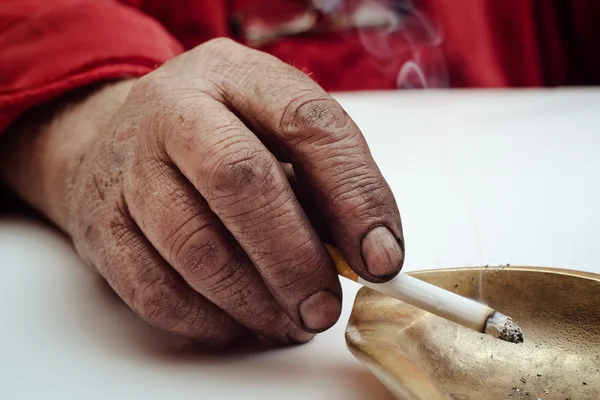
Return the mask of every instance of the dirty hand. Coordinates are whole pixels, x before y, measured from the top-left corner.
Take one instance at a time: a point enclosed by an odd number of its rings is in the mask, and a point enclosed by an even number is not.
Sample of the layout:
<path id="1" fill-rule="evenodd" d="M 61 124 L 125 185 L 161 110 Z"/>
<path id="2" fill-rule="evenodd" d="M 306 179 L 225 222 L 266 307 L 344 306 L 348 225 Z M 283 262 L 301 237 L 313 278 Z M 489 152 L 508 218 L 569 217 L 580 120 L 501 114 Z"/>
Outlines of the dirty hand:
<path id="1" fill-rule="evenodd" d="M 286 343 L 303 342 L 334 324 L 340 315 L 342 291 L 335 269 L 317 230 L 307 215 L 321 215 L 329 233 L 354 270 L 366 280 L 385 281 L 399 272 L 404 258 L 401 220 L 391 191 L 373 160 L 361 132 L 341 107 L 305 74 L 272 57 L 226 40 L 214 40 L 187 52 L 140 79 L 130 79 L 107 85 L 65 107 L 55 107 L 43 127 L 33 117 L 12 129 L 21 131 L 1 146 L 12 149 L 2 168 L 4 178 L 16 191 L 68 233 L 82 258 L 96 269 L 128 305 L 150 325 L 212 346 L 224 346 L 247 334 L 256 334 Z M 318 214 L 307 213 L 300 197 L 315 205 Z"/>

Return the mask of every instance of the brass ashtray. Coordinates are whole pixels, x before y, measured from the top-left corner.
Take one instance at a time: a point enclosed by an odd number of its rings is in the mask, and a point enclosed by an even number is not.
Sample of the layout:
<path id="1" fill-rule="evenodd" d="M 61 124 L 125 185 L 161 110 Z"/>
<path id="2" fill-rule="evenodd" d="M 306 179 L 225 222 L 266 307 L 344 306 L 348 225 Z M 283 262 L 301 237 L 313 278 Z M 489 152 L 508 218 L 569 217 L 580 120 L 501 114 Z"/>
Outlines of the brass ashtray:
<path id="1" fill-rule="evenodd" d="M 600 400 L 600 275 L 581 272 L 544 268 L 522 267 L 497 268 L 493 267 L 482 267 L 414 272 L 413 276 L 464 296 L 484 302 L 500 312 L 512 317 L 525 331 L 525 341 L 521 344 L 512 344 L 473 331 L 366 288 L 360 289 L 346 331 L 346 341 L 351 352 L 376 375 L 399 400 L 485 400 L 489 399 Z"/>

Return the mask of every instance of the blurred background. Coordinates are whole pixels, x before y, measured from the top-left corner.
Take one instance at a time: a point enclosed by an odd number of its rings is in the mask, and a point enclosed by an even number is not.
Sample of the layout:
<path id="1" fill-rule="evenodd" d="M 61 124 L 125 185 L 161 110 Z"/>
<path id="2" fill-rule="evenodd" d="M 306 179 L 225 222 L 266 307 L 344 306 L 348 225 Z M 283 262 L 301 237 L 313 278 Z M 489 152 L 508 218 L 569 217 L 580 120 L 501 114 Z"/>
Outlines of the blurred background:
<path id="1" fill-rule="evenodd" d="M 236 37 L 247 44 L 267 51 L 310 72 L 317 81 L 330 90 L 349 90 L 397 88 L 531 87 L 575 85 L 596 85 L 600 80 L 600 56 L 597 44 L 600 37 L 600 2 L 593 0 L 278 0 L 235 0 L 228 3 L 232 11 L 231 30 Z"/>

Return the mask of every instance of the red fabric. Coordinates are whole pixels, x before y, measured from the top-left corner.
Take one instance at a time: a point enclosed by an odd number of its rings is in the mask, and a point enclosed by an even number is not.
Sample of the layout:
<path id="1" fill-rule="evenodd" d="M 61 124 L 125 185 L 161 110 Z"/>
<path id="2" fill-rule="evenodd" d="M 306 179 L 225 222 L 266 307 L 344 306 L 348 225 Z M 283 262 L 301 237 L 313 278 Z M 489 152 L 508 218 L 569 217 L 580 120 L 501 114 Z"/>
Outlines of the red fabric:
<path id="1" fill-rule="evenodd" d="M 249 0 L 59 0 L 0 0 L 0 132 L 24 111 L 83 85 L 130 75 L 137 76 L 147 73 L 168 59 L 211 38 L 231 35 L 228 22 L 230 14 L 258 1 Z M 596 44 L 600 39 L 600 2 L 596 0 L 413 0 L 415 11 L 427 16 L 442 36 L 441 52 L 449 74 L 449 85 L 456 87 L 548 86 L 575 84 L 597 84 L 600 80 L 600 56 Z M 315 80 L 330 91 L 377 89 L 395 89 L 399 68 L 416 54 L 407 50 L 402 38 L 391 42 L 393 51 L 381 58 L 373 57 L 373 51 L 380 43 L 362 35 L 325 34 L 318 36 L 303 36 L 287 38 L 262 48 L 295 66 L 310 72 Z M 419 48 L 423 69 L 435 71 L 436 55 L 425 46 Z"/>
<path id="2" fill-rule="evenodd" d="M 166 60 L 183 51 L 181 45 L 158 23 L 142 13 L 113 1 L 81 0 L 1 0 L 0 5 L 0 132 L 19 114 L 34 106 L 47 101 L 76 88 L 100 81 L 128 76 L 139 76 L 151 71 Z"/>

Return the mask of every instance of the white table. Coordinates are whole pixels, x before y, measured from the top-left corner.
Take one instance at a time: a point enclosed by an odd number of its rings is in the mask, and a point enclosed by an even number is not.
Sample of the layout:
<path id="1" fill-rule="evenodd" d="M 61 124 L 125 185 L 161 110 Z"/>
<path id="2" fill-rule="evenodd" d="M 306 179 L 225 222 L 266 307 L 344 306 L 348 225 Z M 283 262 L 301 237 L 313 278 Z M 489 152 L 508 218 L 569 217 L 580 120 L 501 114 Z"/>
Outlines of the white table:
<path id="1" fill-rule="evenodd" d="M 600 90 L 559 90 L 555 91 L 418 93 L 339 95 L 340 101 L 363 129 L 374 154 L 397 197 L 403 217 L 407 244 L 406 270 L 487 264 L 542 265 L 600 272 Z M 97 278 L 83 266 L 65 240 L 51 229 L 33 221 L 3 217 L 0 221 L 1 298 L 0 395 L 2 399 L 299 399 L 388 399 L 392 396 L 346 351 L 343 333 L 357 286 L 344 283 L 346 298 L 341 322 L 306 346 L 283 350 L 207 355 L 192 351 L 181 342 L 154 331 L 139 322 Z"/>

